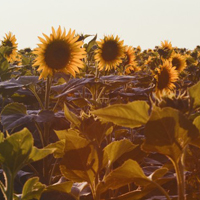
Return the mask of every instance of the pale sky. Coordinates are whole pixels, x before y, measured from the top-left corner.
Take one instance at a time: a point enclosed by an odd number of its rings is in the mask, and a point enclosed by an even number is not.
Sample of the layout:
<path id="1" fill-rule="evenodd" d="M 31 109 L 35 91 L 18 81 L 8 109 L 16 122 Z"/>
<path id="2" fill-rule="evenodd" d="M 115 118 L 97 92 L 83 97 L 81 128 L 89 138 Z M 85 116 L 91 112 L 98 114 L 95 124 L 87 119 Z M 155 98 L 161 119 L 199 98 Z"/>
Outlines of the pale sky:
<path id="1" fill-rule="evenodd" d="M 180 48 L 185 47 L 189 49 L 193 49 L 200 44 L 200 0 L 98 0 L 25 0 L 0 0 L 1 5 L 0 14 L 0 40 L 2 40 L 4 35 L 10 31 L 16 36 L 18 44 L 18 49 L 28 47 L 35 48 L 39 42 L 38 36 L 43 37 L 42 33 L 50 35 L 52 25 L 56 30 L 60 24 L 63 31 L 64 26 L 68 32 L 70 28 L 77 33 L 91 34 L 93 35 L 98 34 L 98 39 L 103 38 L 104 35 L 109 35 L 114 34 L 119 36 L 121 40 L 124 40 L 124 44 L 136 47 L 140 45 L 142 49 L 154 48 L 156 45 L 160 45 L 161 41 L 167 40 L 171 41 L 172 45 Z"/>

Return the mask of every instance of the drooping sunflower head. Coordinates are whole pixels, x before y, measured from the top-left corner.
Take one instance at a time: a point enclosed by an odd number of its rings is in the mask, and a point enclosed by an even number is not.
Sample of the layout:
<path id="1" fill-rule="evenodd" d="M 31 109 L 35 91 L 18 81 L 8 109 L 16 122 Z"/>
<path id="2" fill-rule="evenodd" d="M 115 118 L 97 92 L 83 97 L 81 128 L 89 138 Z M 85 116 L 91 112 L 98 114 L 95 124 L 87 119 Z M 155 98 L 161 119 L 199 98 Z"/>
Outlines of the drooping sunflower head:
<path id="1" fill-rule="evenodd" d="M 16 57 L 17 53 L 17 45 L 15 35 L 13 35 L 10 31 L 8 34 L 4 34 L 6 35 L 3 40 L 2 42 L 2 46 L 3 46 L 11 47 L 5 52 L 5 56 L 9 62 L 13 62 L 13 59 Z"/>
<path id="2" fill-rule="evenodd" d="M 126 45 L 125 50 L 125 55 L 124 60 L 125 72 L 126 74 L 130 74 L 132 70 L 133 71 L 139 71 L 139 68 L 137 67 L 137 63 L 135 59 L 136 59 L 135 55 L 135 51 L 134 51 L 133 47 L 129 46 L 128 48 Z"/>
<path id="3" fill-rule="evenodd" d="M 173 50 L 171 42 L 169 42 L 166 40 L 163 41 L 165 42 L 161 42 L 161 46 L 159 47 L 158 52 L 161 56 L 162 58 L 166 59 L 170 58 L 171 54 L 172 54 Z"/>
<path id="4" fill-rule="evenodd" d="M 122 63 L 122 58 L 123 58 L 125 54 L 124 53 L 125 48 L 123 45 L 123 41 L 120 41 L 119 37 L 117 36 L 116 35 L 115 39 L 113 35 L 109 36 L 105 36 L 104 38 L 97 42 L 98 46 L 98 48 L 95 53 L 96 53 L 94 58 L 99 64 L 99 70 L 103 70 L 105 67 L 105 70 L 116 69 L 117 66 L 121 63 Z"/>
<path id="5" fill-rule="evenodd" d="M 162 66 L 158 69 L 157 70 L 158 73 L 157 74 L 155 77 L 156 81 L 156 95 L 159 97 L 165 94 L 169 94 L 175 87 L 174 83 L 176 82 L 178 78 L 178 73 L 176 69 L 175 71 L 175 67 L 172 67 L 172 64 L 168 60 L 164 62 Z"/>
<path id="6" fill-rule="evenodd" d="M 52 33 L 49 38 L 48 36 L 44 34 L 42 35 L 46 38 L 45 39 L 38 37 L 42 44 L 38 44 L 39 47 L 35 49 L 33 53 L 37 55 L 36 61 L 33 66 L 37 66 L 39 65 L 38 71 L 42 71 L 40 75 L 39 79 L 44 78 L 45 78 L 49 75 L 51 75 L 55 72 L 62 72 L 67 74 L 71 74 L 75 77 L 75 72 L 79 73 L 79 68 L 82 68 L 84 65 L 82 59 L 85 58 L 86 52 L 85 54 L 85 49 L 81 47 L 83 43 L 82 41 L 78 41 L 79 37 L 79 36 L 74 37 L 75 33 L 75 31 L 71 32 L 71 28 L 69 31 L 67 35 L 66 34 L 66 29 L 62 33 L 60 25 L 56 32 L 52 26 Z"/>
<path id="7" fill-rule="evenodd" d="M 170 60 L 171 60 L 172 66 L 175 67 L 176 70 L 180 72 L 186 68 L 186 62 L 185 57 L 180 54 L 173 54 Z"/>

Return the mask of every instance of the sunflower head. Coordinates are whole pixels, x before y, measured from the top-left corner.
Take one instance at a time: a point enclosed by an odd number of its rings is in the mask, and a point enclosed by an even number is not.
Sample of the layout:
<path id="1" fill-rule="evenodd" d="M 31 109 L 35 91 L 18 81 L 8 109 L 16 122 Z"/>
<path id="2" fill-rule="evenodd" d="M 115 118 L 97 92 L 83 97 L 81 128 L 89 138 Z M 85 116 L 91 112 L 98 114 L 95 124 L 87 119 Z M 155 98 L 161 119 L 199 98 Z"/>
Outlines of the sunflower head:
<path id="1" fill-rule="evenodd" d="M 52 26 L 52 34 L 48 37 L 47 35 L 43 34 L 44 38 L 38 37 L 42 44 L 38 44 L 39 47 L 35 49 L 33 53 L 37 55 L 36 60 L 36 61 L 33 66 L 37 66 L 39 65 L 38 71 L 42 71 L 40 76 L 39 79 L 44 78 L 45 78 L 49 75 L 51 75 L 55 72 L 60 72 L 72 74 L 74 76 L 75 76 L 75 72 L 79 73 L 79 68 L 81 68 L 84 66 L 82 60 L 85 56 L 85 49 L 81 47 L 83 43 L 82 41 L 78 41 L 79 37 L 79 36 L 74 37 L 75 33 L 75 31 L 71 32 L 71 28 L 68 33 L 67 35 L 65 28 L 63 32 L 62 33 L 61 28 L 60 25 L 56 32 Z"/>
<path id="2" fill-rule="evenodd" d="M 6 50 L 5 56 L 9 62 L 13 62 L 13 59 L 16 57 L 17 53 L 17 45 L 15 35 L 13 35 L 10 31 L 8 34 L 4 34 L 6 35 L 3 40 L 2 42 L 2 46 L 7 47 L 5 46 L 10 47 L 7 51 Z"/>
<path id="3" fill-rule="evenodd" d="M 166 59 L 170 58 L 171 54 L 172 54 L 173 50 L 171 42 L 169 42 L 165 40 L 164 42 L 161 42 L 161 46 L 159 47 L 158 52 L 161 56 L 162 58 Z"/>
<path id="4" fill-rule="evenodd" d="M 122 63 L 122 58 L 123 58 L 125 54 L 124 53 L 125 48 L 123 45 L 123 41 L 120 41 L 119 37 L 117 36 L 116 35 L 115 39 L 113 35 L 110 36 L 105 36 L 104 38 L 97 42 L 98 46 L 98 49 L 94 52 L 96 53 L 94 58 L 99 64 L 99 69 L 102 70 L 103 70 L 105 66 L 105 70 L 116 69 L 117 66 L 121 63 Z"/>
<path id="5" fill-rule="evenodd" d="M 135 52 L 133 48 L 134 47 L 129 46 L 128 48 L 126 45 L 125 50 L 125 52 L 124 63 L 123 63 L 126 69 L 125 68 L 125 73 L 128 74 L 130 74 L 132 70 L 133 71 L 139 71 L 139 68 L 137 66 L 137 62 L 135 61 L 136 57 L 135 56 Z"/>
<path id="6" fill-rule="evenodd" d="M 170 60 L 171 60 L 172 66 L 175 67 L 176 70 L 180 72 L 185 69 L 186 65 L 186 62 L 185 57 L 180 54 L 173 54 Z"/>
<path id="7" fill-rule="evenodd" d="M 159 97 L 163 95 L 164 94 L 169 94 L 175 87 L 174 83 L 176 82 L 178 78 L 178 73 L 176 69 L 175 71 L 175 67 L 172 67 L 172 64 L 168 60 L 164 62 L 162 66 L 158 69 L 157 70 L 158 73 L 157 74 L 155 77 L 156 81 L 156 95 Z"/>

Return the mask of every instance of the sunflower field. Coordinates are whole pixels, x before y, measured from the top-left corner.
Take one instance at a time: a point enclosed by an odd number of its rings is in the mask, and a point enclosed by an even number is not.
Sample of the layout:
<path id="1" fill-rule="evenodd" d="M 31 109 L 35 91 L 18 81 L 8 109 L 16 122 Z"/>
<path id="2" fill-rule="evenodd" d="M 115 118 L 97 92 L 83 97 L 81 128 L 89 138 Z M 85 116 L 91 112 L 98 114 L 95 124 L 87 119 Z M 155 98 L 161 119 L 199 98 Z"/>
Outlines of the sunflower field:
<path id="1" fill-rule="evenodd" d="M 171 46 L 171 42 L 165 40 L 153 49 L 141 50 L 140 46 L 136 47 L 124 45 L 124 41 L 117 36 L 111 35 L 105 35 L 103 39 L 97 40 L 97 35 L 89 35 L 77 34 L 71 30 L 67 31 L 59 26 L 56 30 L 52 27 L 52 31 L 50 35 L 43 34 L 39 39 L 39 43 L 35 49 L 26 48 L 19 50 L 16 37 L 10 32 L 1 38 L 0 53 L 0 200 L 144 200 L 196 200 L 200 199 L 200 45 L 193 50 Z"/>

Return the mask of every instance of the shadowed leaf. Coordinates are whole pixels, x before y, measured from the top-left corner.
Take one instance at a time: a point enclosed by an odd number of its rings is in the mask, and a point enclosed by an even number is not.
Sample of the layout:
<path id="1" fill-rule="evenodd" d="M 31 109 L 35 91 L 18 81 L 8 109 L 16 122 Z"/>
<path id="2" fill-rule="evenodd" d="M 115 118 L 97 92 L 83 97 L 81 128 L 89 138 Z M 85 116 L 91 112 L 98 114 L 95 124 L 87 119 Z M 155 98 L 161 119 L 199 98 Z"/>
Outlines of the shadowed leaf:
<path id="1" fill-rule="evenodd" d="M 144 143 L 142 146 L 142 150 L 153 152 L 157 152 L 168 156 L 177 163 L 182 154 L 184 149 L 189 143 L 192 139 L 198 138 L 198 131 L 194 125 L 179 111 L 168 107 L 161 109 L 155 106 L 149 120 L 146 125 L 144 131 L 146 138 Z"/>

